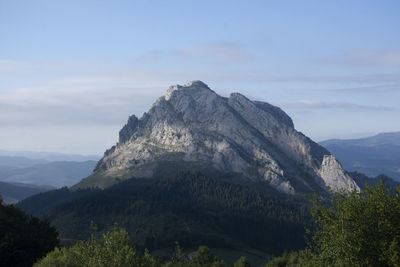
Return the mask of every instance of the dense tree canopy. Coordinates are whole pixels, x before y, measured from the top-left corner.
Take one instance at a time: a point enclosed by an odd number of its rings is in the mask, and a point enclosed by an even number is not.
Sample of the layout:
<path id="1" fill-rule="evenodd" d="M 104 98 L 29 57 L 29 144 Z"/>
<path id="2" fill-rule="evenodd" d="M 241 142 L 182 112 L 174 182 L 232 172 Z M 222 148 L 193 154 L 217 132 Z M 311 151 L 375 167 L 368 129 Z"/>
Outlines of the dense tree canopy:
<path id="1" fill-rule="evenodd" d="M 312 237 L 307 248 L 301 251 L 288 253 L 269 262 L 266 266 L 400 266 L 400 186 L 395 193 L 382 182 L 374 187 L 366 186 L 365 190 L 332 194 L 330 204 L 314 195 L 311 211 L 315 225 L 311 232 Z M 115 187 L 102 194 L 87 195 L 84 202 L 79 201 L 66 204 L 64 208 L 75 210 L 82 216 L 89 211 L 95 214 L 108 213 L 126 201 L 134 200 L 128 210 L 122 208 L 119 212 L 128 213 L 133 211 L 147 214 L 177 209 L 184 214 L 190 213 L 194 205 L 197 213 L 201 211 L 208 216 L 215 214 L 224 214 L 227 210 L 237 220 L 243 216 L 243 222 L 254 216 L 266 216 L 264 227 L 271 227 L 271 221 L 267 219 L 276 212 L 281 212 L 285 215 L 293 215 L 281 221 L 278 213 L 273 218 L 282 223 L 295 222 L 302 217 L 297 213 L 292 214 L 280 200 L 273 198 L 267 198 L 250 190 L 209 179 L 198 174 L 191 174 L 162 180 L 146 181 L 141 188 L 141 183 L 134 183 L 136 190 L 129 188 L 130 183 L 125 183 L 123 187 Z M 176 248 L 177 253 L 168 261 L 163 263 L 155 259 L 148 252 L 142 253 L 132 246 L 127 231 L 119 229 L 105 234 L 100 239 L 92 235 L 87 242 L 81 241 L 68 248 L 56 248 L 36 264 L 37 267 L 52 266 L 173 266 L 189 267 L 212 266 L 225 266 L 224 262 L 213 255 L 207 247 L 201 246 L 192 258 L 185 255 L 180 247 Z M 12 214 L 11 218 L 26 218 L 23 220 L 45 223 L 33 218 L 29 218 L 15 207 L 2 205 L 0 214 L 2 219 L 1 230 L 10 229 L 10 225 L 5 225 L 7 214 Z M 20 231 L 28 236 L 24 241 L 35 240 L 37 246 L 49 249 L 41 239 L 40 231 L 35 231 L 35 237 L 32 233 Z M 2 238 L 1 243 L 2 253 L 13 251 L 19 251 L 10 249 L 10 238 Z M 239 258 L 234 266 L 250 266 L 245 258 Z M 115 206 L 103 205 L 110 199 L 119 200 Z M 9 261 L 6 265 L 19 266 L 27 265 Z M 121 193 L 125 190 L 129 191 L 135 198 Z M 89 206 L 76 206 L 80 203 L 87 203 Z M 52 233 L 47 225 L 47 230 L 46 234 Z M 18 237 L 17 232 L 10 236 Z M 37 258 L 38 253 L 30 259 Z M 114 198 L 118 195 L 124 198 Z M 152 186 L 147 186 L 148 181 Z"/>
<path id="2" fill-rule="evenodd" d="M 360 192 L 355 191 L 349 192 L 344 192 L 332 195 L 330 205 L 314 197 L 311 212 L 316 224 L 316 228 L 310 241 L 309 247 L 303 251 L 286 254 L 269 262 L 267 266 L 392 266 L 400 266 L 400 187 L 397 188 L 396 193 L 392 193 L 392 189 L 386 187 L 381 181 L 376 187 L 366 186 L 365 190 Z"/>
<path id="3" fill-rule="evenodd" d="M 98 225 L 100 233 L 110 231 L 115 223 L 126 229 L 139 250 L 171 249 L 176 241 L 186 248 L 196 248 L 200 245 L 230 249 L 248 247 L 271 254 L 280 254 L 285 249 L 301 249 L 305 247 L 304 230 L 306 223 L 312 221 L 306 206 L 288 197 L 281 198 L 263 193 L 246 186 L 230 183 L 215 177 L 211 177 L 198 172 L 182 172 L 168 177 L 141 179 L 131 179 L 104 190 L 84 190 L 71 192 L 65 189 L 41 194 L 20 203 L 21 207 L 31 211 L 35 210 L 35 206 L 39 209 L 57 199 L 58 204 L 48 209 L 51 220 L 60 232 L 61 238 L 85 240 L 89 237 L 89 225 L 92 220 Z"/>
<path id="4" fill-rule="evenodd" d="M 0 196 L 0 266 L 31 266 L 39 258 L 43 257 L 46 253 L 54 248 L 54 246 L 58 245 L 58 234 L 54 228 L 50 226 L 47 220 L 40 220 L 35 217 L 27 216 L 24 212 L 12 205 L 4 205 Z"/>
<path id="5" fill-rule="evenodd" d="M 318 227 L 313 236 L 311 247 L 316 255 L 317 262 L 323 265 L 344 266 L 400 266 L 400 186 L 394 195 L 382 182 L 375 187 L 367 187 L 362 191 L 345 192 L 333 195 L 331 199 L 331 204 L 328 208 L 320 201 L 314 198 L 314 204 L 311 212 Z"/>

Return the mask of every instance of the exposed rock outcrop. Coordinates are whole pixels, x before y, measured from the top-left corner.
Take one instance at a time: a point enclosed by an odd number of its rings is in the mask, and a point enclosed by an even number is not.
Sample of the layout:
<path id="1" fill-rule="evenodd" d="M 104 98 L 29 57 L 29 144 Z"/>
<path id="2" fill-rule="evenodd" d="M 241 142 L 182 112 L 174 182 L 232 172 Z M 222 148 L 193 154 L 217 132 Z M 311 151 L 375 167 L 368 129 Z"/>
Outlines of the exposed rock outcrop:
<path id="1" fill-rule="evenodd" d="M 165 96 L 159 98 L 153 105 L 150 110 L 139 119 L 133 115 L 119 133 L 119 141 L 116 146 L 107 151 L 96 167 L 94 174 L 77 186 L 97 186 L 102 187 L 112 184 L 113 179 L 121 179 L 134 177 L 151 177 L 161 162 L 177 162 L 198 163 L 225 172 L 237 172 L 250 179 L 259 179 L 264 180 L 280 191 L 290 194 L 315 190 L 326 190 L 330 188 L 334 191 L 342 189 L 359 189 L 353 180 L 346 174 L 333 156 L 326 150 L 296 130 L 290 117 L 278 107 L 258 101 L 252 101 L 238 93 L 231 94 L 229 98 L 221 97 L 200 81 L 194 81 L 182 86 L 178 85 L 170 87 Z"/>

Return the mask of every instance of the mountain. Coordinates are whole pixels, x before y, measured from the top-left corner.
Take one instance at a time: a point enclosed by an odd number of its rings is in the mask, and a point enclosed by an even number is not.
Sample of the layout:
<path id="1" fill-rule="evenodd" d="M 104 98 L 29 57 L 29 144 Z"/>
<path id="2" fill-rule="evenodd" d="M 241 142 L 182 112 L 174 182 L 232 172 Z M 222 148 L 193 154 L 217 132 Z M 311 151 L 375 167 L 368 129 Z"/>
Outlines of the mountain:
<path id="1" fill-rule="evenodd" d="M 54 162 L 39 164 L 24 168 L 6 167 L 0 167 L 0 181 L 11 183 L 20 183 L 40 186 L 45 185 L 53 187 L 57 187 L 70 186 L 77 183 L 77 182 L 91 174 L 97 162 L 95 161 L 74 162 L 70 161 L 58 161 Z"/>
<path id="2" fill-rule="evenodd" d="M 70 154 L 66 154 L 54 152 L 46 152 L 24 151 L 14 151 L 0 150 L 0 157 L 22 157 L 27 158 L 31 160 L 39 160 L 38 164 L 39 163 L 51 162 L 56 161 L 74 161 L 78 162 L 87 161 L 98 161 L 101 157 L 97 155 L 88 155 Z M 26 165 L 22 167 L 27 167 Z M 1 166 L 1 160 L 0 163 Z"/>
<path id="3" fill-rule="evenodd" d="M 19 201 L 36 194 L 54 189 L 53 187 L 45 186 L 38 186 L 25 184 L 11 183 L 0 182 L 0 194 L 5 204 L 13 204 L 18 202 Z"/>
<path id="4" fill-rule="evenodd" d="M 364 190 L 365 189 L 367 184 L 370 186 L 374 187 L 376 186 L 382 181 L 386 187 L 390 187 L 391 188 L 393 193 L 395 194 L 396 193 L 396 189 L 399 185 L 400 187 L 400 182 L 396 181 L 389 177 L 385 175 L 381 175 L 374 177 L 369 177 L 362 173 L 356 172 L 349 172 L 348 174 L 353 178 L 362 190 Z"/>
<path id="5" fill-rule="evenodd" d="M 46 163 L 49 161 L 42 159 L 33 159 L 21 156 L 0 156 L 0 168 L 4 167 L 15 168 L 21 168 L 33 166 L 33 165 Z"/>
<path id="6" fill-rule="evenodd" d="M 97 161 L 101 157 L 94 155 L 84 155 L 66 154 L 51 152 L 12 151 L 0 150 L 0 181 L 11 183 L 16 183 L 25 184 L 26 187 L 30 188 L 34 185 L 41 187 L 45 185 L 51 187 L 55 187 L 70 186 L 78 182 L 92 173 Z"/>
<path id="7" fill-rule="evenodd" d="M 320 142 L 320 144 L 326 148 L 336 157 L 340 160 L 346 170 L 362 172 L 370 176 L 377 176 L 381 174 L 384 174 L 395 179 L 395 180 L 400 181 L 400 132 L 394 132 L 390 133 L 383 133 L 367 138 L 343 140 L 336 139 Z"/>
<path id="8" fill-rule="evenodd" d="M 232 93 L 229 98 L 219 96 L 201 81 L 194 81 L 182 86 L 178 85 L 170 87 L 165 96 L 160 97 L 153 105 L 150 110 L 139 119 L 133 114 L 119 133 L 119 142 L 107 151 L 99 162 L 93 174 L 73 187 L 74 189 L 92 187 L 106 188 L 120 181 L 134 177 L 151 177 L 160 173 L 169 173 L 181 168 L 204 170 L 214 169 L 222 172 L 239 173 L 245 178 L 254 181 L 265 181 L 276 189 L 287 194 L 310 192 L 314 190 L 326 193 L 330 187 L 333 191 L 359 189 L 353 179 L 345 173 L 337 160 L 327 150 L 296 130 L 290 117 L 279 108 L 264 102 L 252 101 L 238 93 Z"/>
<path id="9" fill-rule="evenodd" d="M 201 81 L 195 81 L 182 86 L 171 86 L 165 96 L 160 97 L 140 119 L 133 115 L 129 117 L 127 124 L 120 130 L 118 143 L 107 151 L 96 166 L 94 173 L 71 188 L 64 188 L 38 194 L 21 201 L 18 205 L 30 214 L 47 216 L 60 233 L 61 240 L 86 239 L 90 234 L 90 224 L 94 221 L 100 234 L 111 229 L 115 223 L 127 230 L 139 249 L 149 248 L 153 253 L 172 248 L 177 240 L 184 248 L 191 249 L 200 245 L 231 250 L 263 252 L 276 255 L 284 251 L 305 248 L 304 229 L 313 226 L 307 208 L 308 194 L 315 190 L 322 195 L 327 194 L 329 188 L 335 191 L 341 189 L 350 190 L 359 188 L 355 181 L 343 170 L 340 164 L 327 150 L 296 130 L 290 117 L 279 108 L 266 103 L 250 100 L 238 93 L 234 93 L 228 98 L 219 96 Z"/>

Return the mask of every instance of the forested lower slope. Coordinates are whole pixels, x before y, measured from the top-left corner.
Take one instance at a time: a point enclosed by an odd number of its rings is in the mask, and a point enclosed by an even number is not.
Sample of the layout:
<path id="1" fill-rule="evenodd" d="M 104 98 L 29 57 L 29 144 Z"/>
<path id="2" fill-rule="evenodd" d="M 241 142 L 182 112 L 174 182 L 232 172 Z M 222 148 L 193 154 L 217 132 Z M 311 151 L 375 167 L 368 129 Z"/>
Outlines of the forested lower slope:
<path id="1" fill-rule="evenodd" d="M 90 189 L 71 192 L 66 188 L 37 195 L 20 203 L 20 207 L 33 214 L 49 215 L 51 222 L 57 227 L 63 239 L 86 239 L 90 232 L 91 221 L 97 224 L 100 232 L 110 230 L 115 222 L 127 230 L 138 247 L 153 250 L 173 247 L 175 240 L 187 248 L 203 245 L 228 248 L 255 249 L 274 254 L 279 253 L 285 249 L 295 249 L 304 247 L 304 228 L 311 221 L 303 200 L 286 196 L 283 198 L 278 195 L 265 194 L 263 190 L 256 190 L 244 185 L 235 184 L 213 177 L 206 176 L 198 172 L 187 172 L 165 177 L 146 179 L 131 179 L 104 190 L 96 190 Z"/>

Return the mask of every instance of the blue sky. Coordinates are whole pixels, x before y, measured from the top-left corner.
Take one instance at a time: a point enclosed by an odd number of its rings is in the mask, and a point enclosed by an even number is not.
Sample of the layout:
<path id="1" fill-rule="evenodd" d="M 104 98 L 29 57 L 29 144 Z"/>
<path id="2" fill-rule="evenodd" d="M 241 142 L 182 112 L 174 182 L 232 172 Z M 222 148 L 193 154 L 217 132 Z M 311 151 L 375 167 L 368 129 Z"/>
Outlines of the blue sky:
<path id="1" fill-rule="evenodd" d="M 253 99 L 261 100 L 280 106 L 293 118 L 296 128 L 317 141 L 332 138 L 357 138 L 383 132 L 400 130 L 400 1 L 170 1 L 0 1 L 0 149 L 54 151 L 70 153 L 99 154 L 116 142 L 119 130 L 131 114 L 141 115 L 171 84 L 183 84 L 191 80 L 202 80 L 219 94 L 228 95 L 232 92 L 239 92 Z"/>

